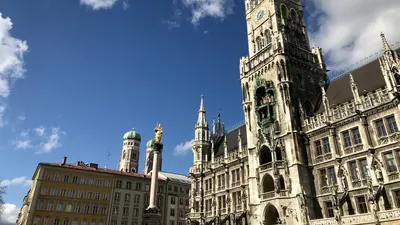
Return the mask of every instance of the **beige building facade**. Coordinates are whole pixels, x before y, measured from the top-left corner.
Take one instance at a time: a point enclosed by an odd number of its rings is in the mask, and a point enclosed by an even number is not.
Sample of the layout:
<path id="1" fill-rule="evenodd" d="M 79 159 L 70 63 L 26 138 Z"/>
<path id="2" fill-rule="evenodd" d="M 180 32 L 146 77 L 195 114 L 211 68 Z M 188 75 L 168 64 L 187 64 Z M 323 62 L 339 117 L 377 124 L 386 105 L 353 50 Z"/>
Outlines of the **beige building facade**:
<path id="1" fill-rule="evenodd" d="M 315 225 L 342 224 L 400 224 L 400 182 L 399 173 L 400 159 L 398 122 L 399 118 L 400 59 L 397 53 L 391 49 L 382 33 L 382 56 L 332 81 L 328 79 L 326 66 L 321 48 L 310 48 L 301 1 L 274 0 L 245 0 L 249 55 L 240 59 L 240 75 L 245 125 L 227 132 L 220 117 L 208 127 L 203 95 L 201 101 L 192 149 L 194 154 L 194 163 L 190 169 L 191 185 L 191 213 L 187 215 L 190 224 L 217 224 L 235 221 L 239 224 L 311 224 Z"/>

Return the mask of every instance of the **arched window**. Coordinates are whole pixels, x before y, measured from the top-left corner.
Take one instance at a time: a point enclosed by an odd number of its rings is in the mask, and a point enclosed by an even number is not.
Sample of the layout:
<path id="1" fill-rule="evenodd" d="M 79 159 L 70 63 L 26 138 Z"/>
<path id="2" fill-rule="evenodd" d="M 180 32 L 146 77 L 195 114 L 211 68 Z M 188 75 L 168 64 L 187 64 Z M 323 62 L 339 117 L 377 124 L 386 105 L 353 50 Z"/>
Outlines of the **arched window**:
<path id="1" fill-rule="evenodd" d="M 259 156 L 260 154 L 260 165 L 261 165 L 272 162 L 272 157 L 271 152 L 269 148 L 265 146 L 264 145 L 261 149 Z"/>
<path id="2" fill-rule="evenodd" d="M 125 159 L 126 155 L 125 151 L 124 149 L 122 158 Z"/>
<path id="3" fill-rule="evenodd" d="M 283 160 L 282 153 L 282 151 L 278 146 L 275 150 L 276 160 Z"/>
<path id="4" fill-rule="evenodd" d="M 272 41 L 271 33 L 269 29 L 265 31 L 266 41 L 266 45 L 270 44 Z"/>
<path id="5" fill-rule="evenodd" d="M 261 50 L 263 46 L 262 45 L 262 39 L 259 37 L 257 37 L 256 40 L 257 50 L 260 51 Z"/>
<path id="6" fill-rule="evenodd" d="M 281 7 L 281 13 L 282 17 L 288 18 L 286 17 L 288 16 L 287 11 L 288 11 L 286 5 L 282 4 Z"/>
<path id="7" fill-rule="evenodd" d="M 298 17 L 296 11 L 293 9 L 291 9 L 290 12 L 290 16 L 293 21 L 298 22 Z"/>
<path id="8" fill-rule="evenodd" d="M 242 93 L 243 101 L 246 102 L 247 98 L 246 99 L 247 92 L 244 84 L 242 87 Z"/>
<path id="9" fill-rule="evenodd" d="M 266 173 L 263 178 L 262 183 L 262 189 L 263 193 L 265 193 L 270 192 L 275 190 L 274 187 L 274 181 L 272 177 L 272 176 L 267 173 Z"/>
<path id="10" fill-rule="evenodd" d="M 284 179 L 282 175 L 280 175 L 279 178 L 279 182 L 280 188 L 281 190 L 285 190 L 286 188 L 285 189 L 285 184 Z"/>

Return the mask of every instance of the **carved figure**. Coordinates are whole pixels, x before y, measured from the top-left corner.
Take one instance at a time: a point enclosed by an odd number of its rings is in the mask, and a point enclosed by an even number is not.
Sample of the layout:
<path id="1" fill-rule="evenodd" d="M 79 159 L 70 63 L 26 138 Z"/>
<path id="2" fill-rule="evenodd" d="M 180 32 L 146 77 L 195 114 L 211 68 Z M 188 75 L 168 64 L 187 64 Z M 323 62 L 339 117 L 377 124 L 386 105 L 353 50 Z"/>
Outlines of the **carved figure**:
<path id="1" fill-rule="evenodd" d="M 279 179 L 280 178 L 276 177 L 275 176 L 274 183 L 275 192 L 279 193 L 280 189 L 280 186 Z"/>
<path id="2" fill-rule="evenodd" d="M 156 128 L 155 129 L 155 143 L 156 143 L 160 144 L 162 139 L 163 131 L 162 126 L 161 128 L 161 124 L 158 124 Z"/>

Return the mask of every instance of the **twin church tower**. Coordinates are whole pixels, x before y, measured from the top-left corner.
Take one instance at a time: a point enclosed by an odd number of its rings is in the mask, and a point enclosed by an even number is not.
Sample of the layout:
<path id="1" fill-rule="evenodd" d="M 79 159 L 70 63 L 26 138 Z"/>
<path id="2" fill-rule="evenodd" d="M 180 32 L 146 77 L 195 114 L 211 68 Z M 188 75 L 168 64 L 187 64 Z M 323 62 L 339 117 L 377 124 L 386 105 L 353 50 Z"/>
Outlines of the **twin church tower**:
<path id="1" fill-rule="evenodd" d="M 118 166 L 118 170 L 128 172 L 138 173 L 139 161 L 140 150 L 141 136 L 138 132 L 133 129 L 125 133 L 123 137 L 123 145 L 121 154 Z M 152 170 L 153 164 L 153 157 L 152 146 L 154 142 L 154 139 L 152 139 L 147 142 L 146 147 L 146 156 L 144 170 L 144 174 L 148 174 Z M 162 160 L 161 158 L 158 166 L 159 171 L 161 171 Z"/>

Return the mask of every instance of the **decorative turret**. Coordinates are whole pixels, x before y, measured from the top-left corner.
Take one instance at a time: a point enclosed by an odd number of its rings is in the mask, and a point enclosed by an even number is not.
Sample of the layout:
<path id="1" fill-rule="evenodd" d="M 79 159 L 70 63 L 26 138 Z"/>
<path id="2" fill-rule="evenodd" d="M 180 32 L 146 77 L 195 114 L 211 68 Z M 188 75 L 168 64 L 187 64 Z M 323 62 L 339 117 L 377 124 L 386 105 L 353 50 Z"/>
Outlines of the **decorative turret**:
<path id="1" fill-rule="evenodd" d="M 355 82 L 354 83 L 354 79 L 352 75 L 353 74 L 349 74 L 350 84 L 354 99 L 355 103 L 356 103 L 355 107 L 356 110 L 360 110 L 361 104 L 361 100 L 359 95 L 358 88 Z"/>
<path id="2" fill-rule="evenodd" d="M 201 95 L 200 107 L 198 113 L 198 119 L 195 128 L 195 139 L 192 144 L 192 149 L 195 157 L 194 158 L 194 162 L 200 164 L 207 159 L 208 159 L 207 155 L 209 154 L 209 148 L 210 134 L 208 125 L 206 119 L 206 111 L 204 105 L 204 97 L 205 96 Z"/>

